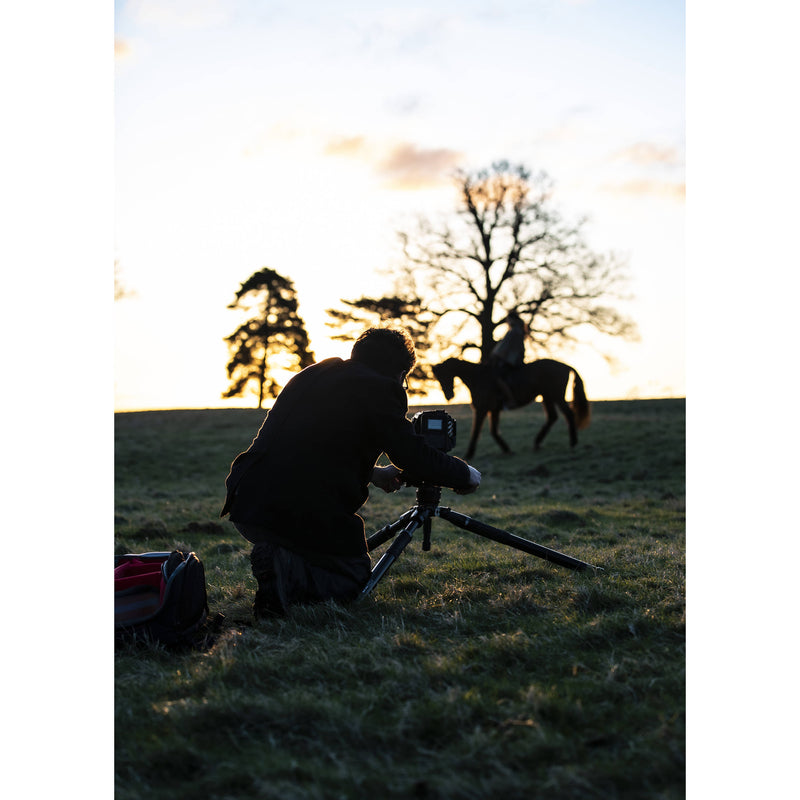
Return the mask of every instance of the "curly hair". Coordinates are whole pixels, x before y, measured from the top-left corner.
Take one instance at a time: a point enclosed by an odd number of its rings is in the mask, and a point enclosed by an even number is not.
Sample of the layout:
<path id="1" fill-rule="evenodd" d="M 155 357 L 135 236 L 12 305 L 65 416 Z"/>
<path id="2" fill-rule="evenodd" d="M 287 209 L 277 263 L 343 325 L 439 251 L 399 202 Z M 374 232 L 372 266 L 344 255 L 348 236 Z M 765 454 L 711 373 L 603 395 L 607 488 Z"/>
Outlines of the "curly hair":
<path id="1" fill-rule="evenodd" d="M 374 327 L 368 329 L 361 334 L 352 347 L 351 354 L 351 359 L 365 364 L 381 374 L 392 377 L 401 372 L 407 373 L 411 371 L 416 361 L 415 347 L 409 334 L 404 328 Z"/>

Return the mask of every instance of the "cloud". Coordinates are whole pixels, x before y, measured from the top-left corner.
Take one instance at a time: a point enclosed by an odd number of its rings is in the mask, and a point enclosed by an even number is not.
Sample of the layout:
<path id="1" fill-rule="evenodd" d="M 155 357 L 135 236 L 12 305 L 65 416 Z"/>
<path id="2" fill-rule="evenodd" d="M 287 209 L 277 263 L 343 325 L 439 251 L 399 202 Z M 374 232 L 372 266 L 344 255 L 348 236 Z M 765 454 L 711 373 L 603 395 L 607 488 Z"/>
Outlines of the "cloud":
<path id="1" fill-rule="evenodd" d="M 463 154 L 446 148 L 434 149 L 422 149 L 408 143 L 404 143 L 395 147 L 390 154 L 377 165 L 377 170 L 391 188 L 410 190 L 433 187 L 450 181 L 450 173 L 463 159 Z"/>
<path id="2" fill-rule="evenodd" d="M 677 165 L 682 163 L 682 159 L 677 149 L 669 146 L 662 146 L 647 142 L 639 142 L 614 153 L 611 159 L 626 161 L 641 165 L 659 164 L 664 165 Z"/>
<path id="3" fill-rule="evenodd" d="M 681 180 L 670 180 L 665 176 L 683 177 L 677 173 L 683 165 L 683 156 L 679 148 L 645 141 L 641 141 L 616 151 L 610 157 L 610 161 L 623 162 L 633 165 L 632 172 L 641 171 L 645 173 L 660 174 L 661 178 L 647 177 L 632 177 L 627 180 L 604 185 L 603 190 L 619 195 L 660 197 L 683 202 L 685 198 L 685 182 Z"/>
<path id="4" fill-rule="evenodd" d="M 620 195 L 639 196 L 654 196 L 667 198 L 683 202 L 685 198 L 685 182 L 673 182 L 645 179 L 637 179 L 618 184 L 607 184 L 601 188 L 605 191 Z"/>
<path id="5" fill-rule="evenodd" d="M 325 146 L 324 151 L 325 155 L 354 157 L 363 157 L 365 153 L 366 142 L 363 136 L 354 136 L 352 137 L 342 137 L 331 141 Z"/>
<path id="6" fill-rule="evenodd" d="M 122 60 L 130 57 L 131 53 L 131 48 L 127 41 L 120 39 L 115 39 L 114 46 L 114 55 L 116 60 Z"/>
<path id="7" fill-rule="evenodd" d="M 363 136 L 358 135 L 349 137 L 342 137 L 330 140 L 325 146 L 324 155 L 357 159 L 368 163 L 389 188 L 403 190 L 415 190 L 429 188 L 449 183 L 453 169 L 458 166 L 463 159 L 463 154 L 447 148 L 429 149 L 421 148 L 411 143 L 401 143 L 390 147 L 387 154 L 387 146 L 370 142 Z"/>

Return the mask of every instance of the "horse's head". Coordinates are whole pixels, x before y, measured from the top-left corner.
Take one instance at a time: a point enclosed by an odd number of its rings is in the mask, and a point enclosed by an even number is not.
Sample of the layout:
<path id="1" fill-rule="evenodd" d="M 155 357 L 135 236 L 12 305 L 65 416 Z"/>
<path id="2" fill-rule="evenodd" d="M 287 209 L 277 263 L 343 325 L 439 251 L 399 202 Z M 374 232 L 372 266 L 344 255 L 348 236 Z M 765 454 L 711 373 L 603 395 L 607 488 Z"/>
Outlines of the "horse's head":
<path id="1" fill-rule="evenodd" d="M 441 364 L 434 366 L 432 369 L 434 376 L 440 384 L 441 387 L 447 401 L 453 400 L 454 394 L 454 375 L 452 370 L 448 369 L 448 360 Z"/>

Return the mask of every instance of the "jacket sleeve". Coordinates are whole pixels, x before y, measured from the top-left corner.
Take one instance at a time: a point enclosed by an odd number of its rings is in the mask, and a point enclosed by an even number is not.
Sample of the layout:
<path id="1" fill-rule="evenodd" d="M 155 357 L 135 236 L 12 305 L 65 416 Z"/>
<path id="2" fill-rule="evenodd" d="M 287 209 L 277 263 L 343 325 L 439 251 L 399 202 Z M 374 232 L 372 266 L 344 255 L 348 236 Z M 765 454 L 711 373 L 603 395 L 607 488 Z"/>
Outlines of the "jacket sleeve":
<path id="1" fill-rule="evenodd" d="M 233 501 L 234 494 L 239 482 L 246 471 L 264 455 L 263 451 L 255 451 L 251 448 L 237 456 L 233 463 L 225 481 L 226 493 L 224 504 L 219 516 L 224 517 L 230 512 Z"/>
<path id="2" fill-rule="evenodd" d="M 388 382 L 375 397 L 375 405 L 370 421 L 382 451 L 386 453 L 392 463 L 413 478 L 413 482 L 424 482 L 446 487 L 459 489 L 469 486 L 470 474 L 466 462 L 428 445 L 423 438 L 415 433 L 412 423 L 406 418 L 407 404 L 404 389 L 394 382 Z"/>

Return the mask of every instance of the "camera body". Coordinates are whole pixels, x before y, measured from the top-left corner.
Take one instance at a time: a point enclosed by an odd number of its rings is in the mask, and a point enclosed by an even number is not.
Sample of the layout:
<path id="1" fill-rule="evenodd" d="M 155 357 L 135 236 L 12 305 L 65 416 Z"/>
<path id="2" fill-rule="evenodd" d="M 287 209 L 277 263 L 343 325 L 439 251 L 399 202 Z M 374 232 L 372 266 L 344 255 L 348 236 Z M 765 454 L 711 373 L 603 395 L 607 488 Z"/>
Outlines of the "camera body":
<path id="1" fill-rule="evenodd" d="M 441 451 L 446 452 L 454 448 L 456 443 L 456 420 L 442 409 L 432 411 L 420 411 L 413 416 L 411 421 L 416 434 L 422 436 L 427 444 Z"/>

